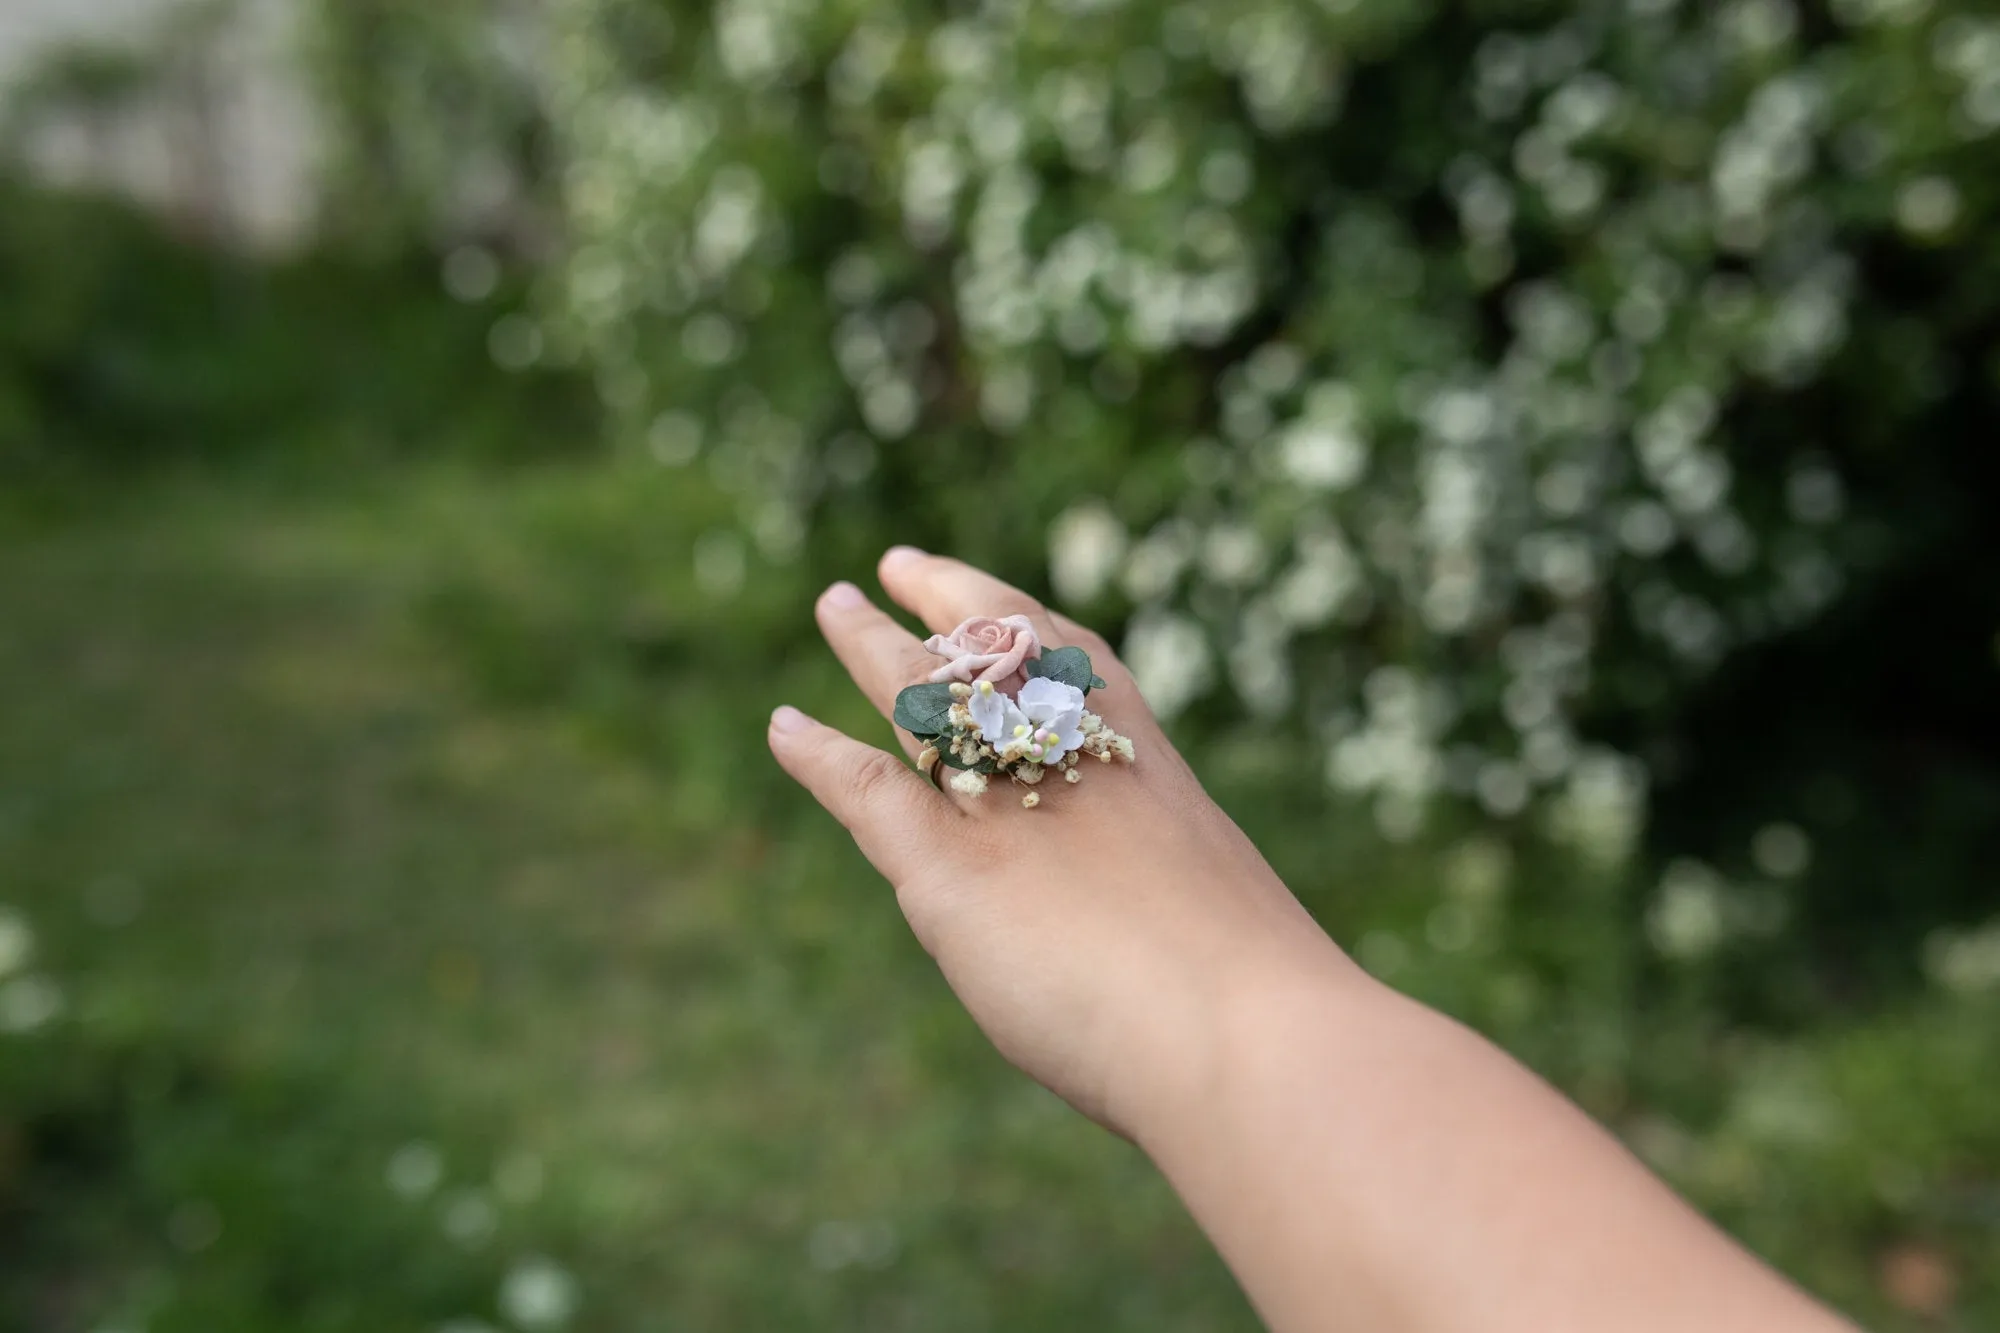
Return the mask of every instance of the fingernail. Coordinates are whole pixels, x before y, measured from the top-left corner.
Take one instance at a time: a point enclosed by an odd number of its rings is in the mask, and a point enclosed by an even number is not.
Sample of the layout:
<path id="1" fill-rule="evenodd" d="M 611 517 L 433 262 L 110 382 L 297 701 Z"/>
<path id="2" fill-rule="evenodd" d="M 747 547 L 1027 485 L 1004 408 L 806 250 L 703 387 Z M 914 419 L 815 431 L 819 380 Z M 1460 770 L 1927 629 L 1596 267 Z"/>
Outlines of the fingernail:
<path id="1" fill-rule="evenodd" d="M 926 553 L 916 547 L 907 545 L 897 545 L 886 552 L 883 560 L 885 564 L 899 564 L 914 559 L 920 559 L 925 557 Z"/>
<path id="2" fill-rule="evenodd" d="M 836 609 L 853 609 L 866 605 L 867 599 L 860 589 L 850 582 L 840 581 L 829 587 L 823 596 L 823 603 Z"/>
<path id="3" fill-rule="evenodd" d="M 797 708 L 786 705 L 776 709 L 771 718 L 771 727 L 781 733 L 794 733 L 804 730 L 813 725 L 812 720 Z"/>

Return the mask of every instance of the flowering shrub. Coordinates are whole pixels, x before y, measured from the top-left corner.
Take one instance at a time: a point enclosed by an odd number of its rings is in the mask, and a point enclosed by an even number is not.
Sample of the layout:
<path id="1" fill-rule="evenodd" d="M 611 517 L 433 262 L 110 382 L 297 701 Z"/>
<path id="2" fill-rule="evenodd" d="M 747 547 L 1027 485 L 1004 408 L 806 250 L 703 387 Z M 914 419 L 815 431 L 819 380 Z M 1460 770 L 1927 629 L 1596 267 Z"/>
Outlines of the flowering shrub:
<path id="1" fill-rule="evenodd" d="M 1251 716 L 1306 720 L 1320 737 L 1332 786 L 1371 801 L 1384 832 L 1407 837 L 1444 793 L 1508 818 L 1545 801 L 1561 829 L 1616 846 L 1629 839 L 1645 778 L 1638 763 L 1588 737 L 1591 717 L 1653 708 L 1742 649 L 1825 614 L 1869 558 L 1869 510 L 1855 467 L 1978 375 L 1968 339 L 1987 307 L 1940 284 L 1975 273 L 1990 294 L 2000 132 L 2000 24 L 1922 0 L 1842 0 L 1825 13 L 1777 0 L 1479 4 L 1467 14 L 1388 0 L 1254 0 L 1222 7 L 1140 0 L 1011 0 L 955 9 L 873 2 L 575 0 L 557 49 L 554 99 L 574 241 L 561 346 L 588 352 L 604 398 L 667 465 L 702 464 L 739 499 L 747 539 L 770 561 L 859 546 L 893 515 L 901 533 L 1038 577 L 1078 612 L 1129 624 L 1124 647 L 1155 705 L 1168 715 L 1226 691 Z"/>
<path id="2" fill-rule="evenodd" d="M 1989 538 L 2000 272 L 2000 23 L 1935 0 L 1395 4 L 1388 0 L 1001 0 L 944 7 L 852 0 L 570 0 L 550 82 L 572 241 L 550 354 L 582 357 L 634 447 L 733 496 L 741 531 L 704 534 L 693 555 L 726 592 L 752 560 L 846 573 L 894 539 L 986 562 L 1111 630 L 1156 707 L 1199 737 L 1246 723 L 1251 740 L 1203 756 L 1218 785 L 1269 780 L 1243 818 L 1369 968 L 1481 1025 L 1556 1078 L 1752 1242 L 1816 1272 L 1823 1290 L 1881 1288 L 1914 1319 L 1995 1298 L 1917 1291 L 1958 1179 L 1989 1201 L 1993 1140 L 1956 1115 L 1953 1035 L 1990 1029 L 1990 834 L 2000 813 L 1991 647 L 2000 601 L 1964 575 L 1998 557 Z M 1850 1016 L 1929 989 L 1897 1036 Z M 1623 878 L 1642 828 L 1661 852 L 1657 883 Z M 1398 850 L 1343 837 L 1348 803 L 1367 814 Z M 1944 1250 L 1987 1255 L 1992 1233 L 1965 1227 Z M 1547 857 L 1525 830 L 1546 831 L 1581 854 Z M 1722 782 L 1689 749 L 1731 756 Z M 1950 1144 L 1924 1165 L 1898 1144 Z M 1347 799 L 1299 792 L 1301 771 Z"/>
<path id="3" fill-rule="evenodd" d="M 295 45 L 330 148 L 322 167 L 323 220 L 337 236 L 366 238 L 391 251 L 415 237 L 437 244 L 474 237 L 502 244 L 507 250 L 539 255 L 549 249 L 546 122 L 539 92 L 543 27 L 538 6 L 521 0 L 318 0 L 304 6 Z"/>

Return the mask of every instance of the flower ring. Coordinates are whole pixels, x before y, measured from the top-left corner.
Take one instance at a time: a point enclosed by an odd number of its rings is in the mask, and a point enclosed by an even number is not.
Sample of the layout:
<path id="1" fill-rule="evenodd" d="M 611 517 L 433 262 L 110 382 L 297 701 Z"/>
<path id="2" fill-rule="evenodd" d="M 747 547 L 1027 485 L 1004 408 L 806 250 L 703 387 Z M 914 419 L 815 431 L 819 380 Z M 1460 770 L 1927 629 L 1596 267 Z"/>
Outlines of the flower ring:
<path id="1" fill-rule="evenodd" d="M 1054 774 L 1072 785 L 1080 780 L 1083 759 L 1131 764 L 1136 757 L 1132 741 L 1110 729 L 1086 704 L 1089 692 L 1105 687 L 1082 648 L 1044 648 L 1031 622 L 1025 616 L 969 619 L 950 635 L 933 636 L 924 647 L 946 660 L 925 683 L 906 688 L 896 699 L 894 721 L 924 744 L 918 764 L 942 790 L 945 769 L 957 770 L 948 782 L 953 790 L 972 797 L 986 794 L 994 777 L 1004 777 L 1027 789 L 1022 806 L 1034 809 L 1042 800 L 1035 788 Z"/>

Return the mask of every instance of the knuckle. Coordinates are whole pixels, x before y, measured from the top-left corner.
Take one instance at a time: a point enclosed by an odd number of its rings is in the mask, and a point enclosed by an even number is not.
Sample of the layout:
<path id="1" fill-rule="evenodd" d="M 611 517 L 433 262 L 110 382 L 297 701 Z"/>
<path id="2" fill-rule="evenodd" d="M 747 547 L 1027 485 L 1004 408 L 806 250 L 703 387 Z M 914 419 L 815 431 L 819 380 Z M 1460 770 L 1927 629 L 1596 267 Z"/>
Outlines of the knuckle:
<path id="1" fill-rule="evenodd" d="M 878 806 L 899 795 L 908 778 L 908 769 L 882 751 L 870 750 L 856 757 L 845 778 L 853 800 L 858 807 L 867 808 Z"/>
<path id="2" fill-rule="evenodd" d="M 1017 832 L 998 821 L 988 819 L 970 820 L 967 828 L 960 834 L 961 850 L 976 866 L 1007 864 L 1018 844 Z M 1016 816 L 1022 813 L 1018 808 L 1008 812 Z M 1017 835 L 1010 838 L 1010 832 Z"/>
<path id="3" fill-rule="evenodd" d="M 1026 614 L 1046 622 L 1050 621 L 1052 613 L 1047 606 L 1031 594 L 999 580 L 992 580 L 993 590 L 997 600 L 1022 614 Z"/>
<path id="4" fill-rule="evenodd" d="M 1024 616 L 1045 629 L 1052 624 L 1051 612 L 1035 598 L 1010 586 L 991 581 L 980 581 L 952 591 L 953 600 L 967 607 L 977 604 L 977 614 L 997 617 Z"/>
<path id="5" fill-rule="evenodd" d="M 895 656 L 893 669 L 896 673 L 893 682 L 894 689 L 899 690 L 907 685 L 928 682 L 936 670 L 945 663 L 942 655 L 930 651 L 921 644 L 913 646 L 899 645 Z"/>

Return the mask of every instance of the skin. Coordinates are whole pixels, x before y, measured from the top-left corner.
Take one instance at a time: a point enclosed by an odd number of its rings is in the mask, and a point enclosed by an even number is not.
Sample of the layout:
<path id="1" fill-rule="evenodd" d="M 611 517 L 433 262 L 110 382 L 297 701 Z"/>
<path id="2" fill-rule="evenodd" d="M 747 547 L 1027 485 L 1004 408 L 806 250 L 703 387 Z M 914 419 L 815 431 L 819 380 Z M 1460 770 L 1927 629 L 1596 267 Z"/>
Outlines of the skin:
<path id="1" fill-rule="evenodd" d="M 886 592 L 941 634 L 973 615 L 1027 614 L 1048 646 L 1082 646 L 1108 684 L 1090 706 L 1137 743 L 1138 764 L 1087 767 L 1080 784 L 1045 787 L 1041 808 L 1026 811 L 1006 782 L 979 799 L 939 791 L 901 759 L 781 707 L 768 737 L 777 761 L 837 818 L 892 886 L 908 922 L 972 1017 L 1007 1058 L 1085 1114 L 1141 1145 L 1175 1187 L 1271 1327 L 1281 1333 L 1601 1330 L 1828 1331 L 1852 1327 L 1814 1304 L 1693 1212 L 1571 1103 L 1476 1034 L 1373 981 L 1325 935 L 1167 741 L 1122 663 L 1100 637 L 989 575 L 956 561 L 898 547 L 878 567 Z M 902 687 L 926 679 L 939 660 L 850 583 L 823 594 L 815 611 L 829 645 L 885 717 Z M 1024 868 L 1023 839 L 1032 838 L 1034 869 Z"/>

